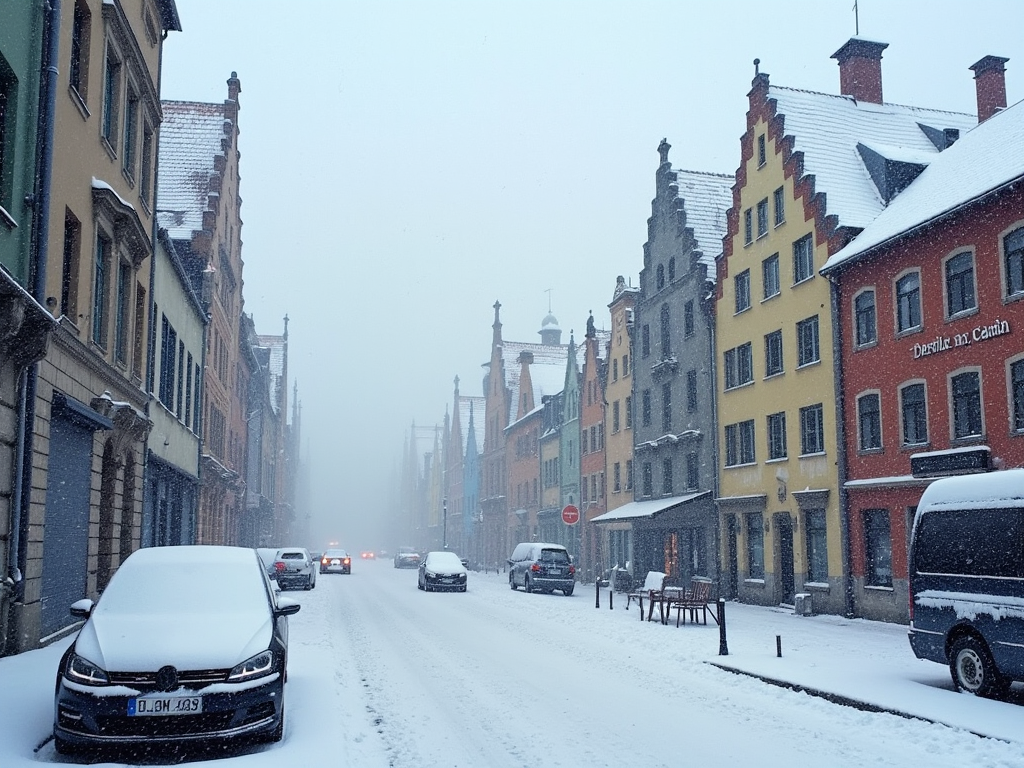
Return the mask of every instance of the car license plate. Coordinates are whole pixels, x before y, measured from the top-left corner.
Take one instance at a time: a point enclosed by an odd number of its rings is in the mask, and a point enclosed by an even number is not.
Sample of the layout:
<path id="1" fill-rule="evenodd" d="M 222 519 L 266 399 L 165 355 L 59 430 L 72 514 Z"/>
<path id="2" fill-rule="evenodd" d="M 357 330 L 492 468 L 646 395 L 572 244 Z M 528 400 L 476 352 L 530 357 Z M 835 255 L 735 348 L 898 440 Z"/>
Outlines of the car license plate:
<path id="1" fill-rule="evenodd" d="M 179 697 L 172 696 L 168 697 L 129 698 L 127 716 L 178 715 L 197 714 L 202 712 L 202 696 Z"/>
<path id="2" fill-rule="evenodd" d="M 440 583 L 449 584 L 454 582 L 454 578 L 450 577 L 443 577 L 439 579 Z"/>
<path id="3" fill-rule="evenodd" d="M 336 559 L 331 561 L 331 565 L 333 566 L 337 566 L 341 565 L 340 561 Z"/>

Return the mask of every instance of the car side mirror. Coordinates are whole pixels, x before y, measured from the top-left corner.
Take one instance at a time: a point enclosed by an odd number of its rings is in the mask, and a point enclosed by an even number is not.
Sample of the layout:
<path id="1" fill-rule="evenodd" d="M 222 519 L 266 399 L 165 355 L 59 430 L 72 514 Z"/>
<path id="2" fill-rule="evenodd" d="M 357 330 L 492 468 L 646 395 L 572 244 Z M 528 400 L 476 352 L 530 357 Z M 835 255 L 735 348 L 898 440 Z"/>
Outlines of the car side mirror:
<path id="1" fill-rule="evenodd" d="M 301 608 L 301 604 L 289 598 L 279 598 L 277 608 L 274 612 L 275 618 L 292 615 L 296 614 Z"/>
<path id="2" fill-rule="evenodd" d="M 86 619 L 90 616 L 95 603 L 90 599 L 86 598 L 77 601 L 72 604 L 69 609 L 72 616 Z"/>

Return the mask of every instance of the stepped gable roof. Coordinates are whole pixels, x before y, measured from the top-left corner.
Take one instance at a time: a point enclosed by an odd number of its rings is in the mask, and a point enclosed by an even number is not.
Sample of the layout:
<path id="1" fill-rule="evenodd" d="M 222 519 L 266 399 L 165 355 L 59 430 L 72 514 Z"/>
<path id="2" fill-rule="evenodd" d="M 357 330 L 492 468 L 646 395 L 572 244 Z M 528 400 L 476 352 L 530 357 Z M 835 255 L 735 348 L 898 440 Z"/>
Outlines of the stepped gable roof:
<path id="1" fill-rule="evenodd" d="M 275 414 L 279 412 L 281 403 L 281 388 L 287 384 L 284 380 L 284 369 L 286 357 L 286 346 L 287 342 L 285 336 L 271 335 L 256 335 L 260 346 L 269 350 L 268 374 L 270 398 Z"/>
<path id="2" fill-rule="evenodd" d="M 216 175 L 215 158 L 226 154 L 225 139 L 232 128 L 223 103 L 218 104 L 182 101 L 162 101 L 163 119 L 160 130 L 157 218 L 160 226 L 167 230 L 173 239 L 191 239 L 194 232 L 203 229 L 203 213 L 210 208 L 211 187 L 210 180 Z"/>
<path id="3" fill-rule="evenodd" d="M 466 454 L 471 410 L 473 414 L 474 426 L 479 419 L 484 418 L 486 399 L 482 396 L 468 396 L 459 394 L 458 411 L 461 439 L 460 454 L 463 458 Z M 478 453 L 481 446 L 477 445 Z"/>
<path id="4" fill-rule="evenodd" d="M 852 242 L 829 258 L 821 272 L 827 273 L 877 247 L 895 239 L 999 188 L 1024 177 L 1024 102 L 1018 102 L 973 128 L 942 153 L 861 232 Z"/>
<path id="5" fill-rule="evenodd" d="M 872 179 L 857 144 L 863 145 L 894 161 L 906 162 L 911 157 L 916 164 L 938 157 L 941 151 L 932 137 L 942 136 L 946 128 L 966 132 L 976 125 L 977 119 L 974 115 L 885 103 L 879 104 L 857 100 L 851 97 L 769 85 L 767 98 L 774 101 L 776 114 L 783 120 L 782 135 L 792 139 L 791 152 L 803 154 L 802 176 L 814 176 L 814 191 L 826 195 L 826 214 L 838 216 L 839 225 L 863 229 L 885 208 L 884 198 Z"/>
<path id="6" fill-rule="evenodd" d="M 684 202 L 687 227 L 692 229 L 697 248 L 702 252 L 700 262 L 708 267 L 709 278 L 714 278 L 716 257 L 722 252 L 722 241 L 727 232 L 727 213 L 732 205 L 732 189 L 735 180 L 733 175 L 674 169 L 676 177 L 675 184 L 678 188 L 678 198 Z M 623 290 L 634 290 L 624 286 Z M 621 293 L 617 289 L 615 298 Z"/>

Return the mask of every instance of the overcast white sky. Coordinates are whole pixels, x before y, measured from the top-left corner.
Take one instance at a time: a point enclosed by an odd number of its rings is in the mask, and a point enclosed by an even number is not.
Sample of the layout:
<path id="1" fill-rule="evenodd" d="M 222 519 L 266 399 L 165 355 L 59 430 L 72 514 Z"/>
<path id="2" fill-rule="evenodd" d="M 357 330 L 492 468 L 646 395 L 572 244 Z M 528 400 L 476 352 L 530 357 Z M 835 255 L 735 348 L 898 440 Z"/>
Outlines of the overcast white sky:
<path id="1" fill-rule="evenodd" d="M 304 0 L 176 0 L 184 31 L 170 34 L 164 49 L 163 98 L 221 102 L 232 70 L 242 81 L 240 128 L 246 306 L 261 333 L 279 333 L 285 313 L 290 317 L 290 372 L 299 384 L 312 476 L 318 531 L 355 549 L 397 545 L 380 539 L 369 517 L 379 510 L 409 426 L 441 423 L 457 374 L 464 394 L 480 394 L 481 366 L 489 357 L 493 302 L 501 300 L 505 339 L 535 341 L 549 301 L 565 333 L 581 337 L 589 309 L 603 328 L 617 274 L 637 284 L 661 138 L 667 137 L 676 167 L 734 174 L 755 56 L 774 84 L 838 93 L 838 66 L 830 57 L 856 31 L 852 0 L 560 1 Z M 1008 103 L 1024 97 L 1024 4 L 1016 0 L 859 0 L 860 36 L 889 43 L 882 62 L 885 101 L 974 113 L 976 92 L 969 66 L 988 53 L 1007 57 Z"/>

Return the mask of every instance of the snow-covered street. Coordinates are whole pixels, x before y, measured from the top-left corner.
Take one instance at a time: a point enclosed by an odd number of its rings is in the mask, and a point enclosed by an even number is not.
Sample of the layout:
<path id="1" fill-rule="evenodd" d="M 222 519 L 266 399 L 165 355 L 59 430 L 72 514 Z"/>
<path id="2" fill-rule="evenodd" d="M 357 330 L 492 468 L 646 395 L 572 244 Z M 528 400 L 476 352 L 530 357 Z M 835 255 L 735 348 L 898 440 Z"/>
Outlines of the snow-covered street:
<path id="1" fill-rule="evenodd" d="M 639 622 L 617 594 L 614 611 L 607 610 L 607 590 L 595 610 L 593 585 L 579 585 L 573 598 L 509 590 L 505 575 L 470 573 L 468 593 L 425 593 L 416 589 L 416 571 L 392 569 L 390 562 L 356 562 L 351 575 L 320 576 L 316 590 L 287 592 L 304 606 L 292 619 L 285 737 L 282 744 L 188 757 L 225 760 L 237 766 L 330 765 L 375 766 L 661 766 L 790 765 L 801 762 L 828 765 L 1024 766 L 1024 742 L 978 737 L 971 732 L 889 714 L 864 712 L 715 668 L 704 662 L 718 660 L 718 627 Z M 836 617 L 799 618 L 768 610 L 730 604 L 730 662 L 753 667 L 778 661 L 785 673 L 834 683 L 843 666 L 864 663 L 864 677 L 880 670 L 921 691 L 921 697 L 948 697 L 948 713 L 974 712 L 1010 733 L 1022 714 L 1019 688 L 1012 703 L 988 702 L 953 693 L 944 667 L 914 660 L 901 626 L 854 621 L 838 628 Z M 54 671 L 65 643 L 0 660 L 0 766 L 15 768 L 42 762 L 63 762 L 49 741 Z M 148 755 L 146 764 L 175 763 L 174 754 Z M 833 645 L 819 659 L 803 643 Z M 775 659 L 775 635 L 783 634 L 784 660 Z M 118 765 L 138 759 L 107 754 L 101 759 Z"/>

